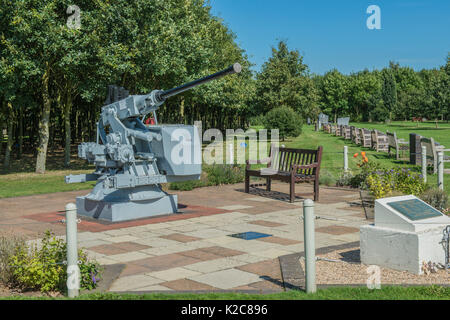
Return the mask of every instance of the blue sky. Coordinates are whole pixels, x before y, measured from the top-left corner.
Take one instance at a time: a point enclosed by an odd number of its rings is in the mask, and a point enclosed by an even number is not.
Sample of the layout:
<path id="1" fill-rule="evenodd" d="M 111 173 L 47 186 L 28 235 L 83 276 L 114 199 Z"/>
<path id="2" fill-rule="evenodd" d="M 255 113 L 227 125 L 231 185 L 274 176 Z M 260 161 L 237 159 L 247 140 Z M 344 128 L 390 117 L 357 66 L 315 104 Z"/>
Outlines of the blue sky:
<path id="1" fill-rule="evenodd" d="M 447 54 L 450 50 L 450 0 L 401 0 L 381 1 L 345 0 L 341 1 L 323 0 L 310 1 L 300 0 L 210 0 L 213 14 L 223 19 L 237 37 L 237 41 L 247 53 L 252 63 L 256 65 L 253 69 L 258 70 L 271 54 L 271 47 L 276 45 L 279 40 L 286 40 L 291 49 L 298 49 L 304 57 L 304 62 L 309 65 L 311 72 L 322 74 L 334 67 L 345 74 L 366 69 L 380 69 L 388 65 L 390 60 L 398 62 L 403 66 L 410 66 L 417 70 L 424 68 L 434 68 L 444 64 Z M 370 15 L 365 12 L 370 5 L 378 5 L 381 11 L 381 30 L 369 30 L 365 24 Z"/>

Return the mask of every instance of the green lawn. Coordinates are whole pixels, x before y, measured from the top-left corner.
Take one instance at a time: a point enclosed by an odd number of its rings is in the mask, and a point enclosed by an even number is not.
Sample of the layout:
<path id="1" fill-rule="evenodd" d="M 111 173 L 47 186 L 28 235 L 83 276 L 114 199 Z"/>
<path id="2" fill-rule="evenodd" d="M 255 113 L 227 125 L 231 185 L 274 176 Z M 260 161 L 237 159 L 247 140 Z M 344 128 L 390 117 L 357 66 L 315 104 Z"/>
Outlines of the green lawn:
<path id="1" fill-rule="evenodd" d="M 349 140 L 326 133 L 322 131 L 316 132 L 313 126 L 303 126 L 303 132 L 299 137 L 287 140 L 281 143 L 289 147 L 297 148 L 314 149 L 320 145 L 324 147 L 321 171 L 321 176 L 331 176 L 337 180 L 343 169 L 343 152 L 344 146 L 349 146 L 349 168 L 352 170 L 358 170 L 357 165 L 361 158 L 353 158 L 353 154 L 365 151 L 370 161 L 376 161 L 387 167 L 392 167 L 399 166 L 420 172 L 422 167 L 411 165 L 405 161 L 397 161 L 386 153 L 382 152 L 378 153 L 368 148 L 364 148 L 356 145 Z M 403 138 L 409 141 L 409 132 L 418 132 L 416 124 L 404 122 L 396 122 L 389 125 L 383 124 L 351 123 L 356 126 L 374 129 L 375 128 L 386 133 L 386 129 L 392 132 L 397 132 L 400 138 Z M 446 124 L 440 124 L 440 128 L 436 130 L 434 123 L 420 124 L 420 134 L 427 137 L 436 137 L 436 141 L 444 145 L 450 146 L 450 125 Z M 428 174 L 428 184 L 435 186 L 437 185 L 437 175 Z M 445 190 L 450 193 L 450 175 L 445 175 L 444 180 Z M 450 164 L 446 163 L 446 167 Z"/>
<path id="2" fill-rule="evenodd" d="M 340 287 L 324 289 L 320 289 L 314 294 L 307 294 L 302 291 L 291 291 L 273 294 L 262 295 L 256 294 L 230 293 L 220 293 L 198 294 L 193 293 L 179 294 L 164 294 L 160 293 L 139 295 L 131 294 L 98 293 L 80 296 L 78 299 L 87 300 L 450 300 L 450 287 L 434 286 L 412 287 L 383 287 L 379 290 L 370 290 L 364 287 Z M 28 300 L 45 299 L 52 300 L 55 298 L 45 297 L 40 298 L 20 297 L 3 297 L 0 299 L 19 299 Z"/>

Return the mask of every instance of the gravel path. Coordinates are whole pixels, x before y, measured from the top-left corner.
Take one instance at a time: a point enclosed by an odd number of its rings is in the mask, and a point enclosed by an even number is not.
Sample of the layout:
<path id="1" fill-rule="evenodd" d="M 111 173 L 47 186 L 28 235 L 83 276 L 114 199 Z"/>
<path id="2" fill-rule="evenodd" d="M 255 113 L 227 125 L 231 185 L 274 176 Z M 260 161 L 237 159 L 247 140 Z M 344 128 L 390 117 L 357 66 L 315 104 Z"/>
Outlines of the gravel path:
<path id="1" fill-rule="evenodd" d="M 369 276 L 367 272 L 367 266 L 360 263 L 360 250 L 358 246 L 354 248 L 335 251 L 322 255 L 318 255 L 318 258 L 322 258 L 336 260 L 340 262 L 335 262 L 319 260 L 316 263 L 316 280 L 317 284 L 365 284 Z M 427 275 L 417 275 L 404 271 L 398 271 L 386 268 L 381 268 L 381 284 L 450 284 L 450 272 L 441 269 L 436 273 L 431 273 Z M 299 259 L 304 271 L 304 259 Z"/>

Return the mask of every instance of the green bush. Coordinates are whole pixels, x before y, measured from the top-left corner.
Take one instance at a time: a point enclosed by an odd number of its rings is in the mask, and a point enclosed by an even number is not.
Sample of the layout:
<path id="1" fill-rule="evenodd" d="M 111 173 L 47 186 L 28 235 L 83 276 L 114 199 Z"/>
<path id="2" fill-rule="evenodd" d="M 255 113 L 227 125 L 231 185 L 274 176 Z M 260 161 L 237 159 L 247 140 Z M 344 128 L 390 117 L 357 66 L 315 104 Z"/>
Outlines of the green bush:
<path id="1" fill-rule="evenodd" d="M 352 182 L 354 178 L 354 176 L 352 172 L 350 171 L 346 171 L 348 172 L 343 172 L 339 177 L 336 182 L 336 185 L 340 187 L 348 186 L 352 186 Z"/>
<path id="2" fill-rule="evenodd" d="M 273 109 L 266 114 L 264 121 L 264 125 L 266 129 L 278 129 L 280 137 L 283 141 L 287 137 L 296 137 L 300 135 L 302 131 L 302 126 L 303 122 L 301 117 L 292 109 L 288 107 L 283 106 Z"/>
<path id="3" fill-rule="evenodd" d="M 170 183 L 169 188 L 170 190 L 189 191 L 198 188 L 208 186 L 213 186 L 229 184 L 233 184 L 243 182 L 245 177 L 245 171 L 243 166 L 237 165 L 211 165 L 209 166 L 204 166 L 202 175 L 201 180 L 198 180 Z"/>
<path id="4" fill-rule="evenodd" d="M 335 186 L 336 184 L 336 178 L 329 172 L 325 170 L 321 170 L 319 177 L 319 184 L 322 185 L 331 186 Z"/>
<path id="5" fill-rule="evenodd" d="M 14 274 L 13 269 L 10 264 L 11 257 L 13 256 L 16 251 L 16 248 L 21 247 L 25 245 L 25 241 L 23 238 L 14 236 L 1 236 L 0 239 L 0 282 L 7 286 L 14 286 Z"/>
<path id="6" fill-rule="evenodd" d="M 418 196 L 424 192 L 426 188 L 426 185 L 423 181 L 422 177 L 418 174 L 413 172 L 409 169 L 399 168 L 387 170 L 378 170 L 370 173 L 366 179 L 365 183 L 375 198 L 383 198 L 392 195 L 393 192 L 398 192 L 409 195 L 410 194 Z"/>
<path id="7" fill-rule="evenodd" d="M 446 192 L 435 187 L 436 188 L 431 188 L 427 190 L 420 195 L 420 198 L 425 202 L 442 212 L 444 212 L 448 209 L 449 205 L 448 200 L 448 195 Z"/>
<path id="8" fill-rule="evenodd" d="M 66 287 L 67 276 L 66 257 L 66 243 L 61 239 L 57 239 L 51 232 L 47 231 L 39 245 L 29 246 L 25 243 L 18 244 L 14 249 L 14 254 L 10 256 L 9 263 L 11 266 L 14 284 L 23 290 L 39 290 L 43 292 L 57 291 L 64 292 Z M 79 251 L 79 265 L 81 277 L 80 280 L 80 288 L 89 290 L 95 288 L 101 272 L 99 264 L 97 262 L 89 260 L 86 253 L 81 248 Z"/>

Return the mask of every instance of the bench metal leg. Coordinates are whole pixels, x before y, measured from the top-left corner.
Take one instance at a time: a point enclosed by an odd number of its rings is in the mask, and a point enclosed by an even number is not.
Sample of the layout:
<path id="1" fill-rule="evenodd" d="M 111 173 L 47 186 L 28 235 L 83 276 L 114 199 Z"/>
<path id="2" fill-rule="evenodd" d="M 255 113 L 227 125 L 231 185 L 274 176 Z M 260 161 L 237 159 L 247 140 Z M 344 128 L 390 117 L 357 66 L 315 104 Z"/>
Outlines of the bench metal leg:
<path id="1" fill-rule="evenodd" d="M 319 180 L 317 177 L 314 182 L 314 201 L 317 202 L 319 201 Z"/>
<path id="2" fill-rule="evenodd" d="M 245 193 L 249 193 L 250 183 L 250 178 L 247 174 L 245 177 Z"/>
<path id="3" fill-rule="evenodd" d="M 290 186 L 290 203 L 293 203 L 295 200 L 295 181 L 292 181 L 291 179 Z"/>
<path id="4" fill-rule="evenodd" d="M 268 178 L 266 180 L 266 191 L 271 191 L 271 180 L 272 179 Z"/>

